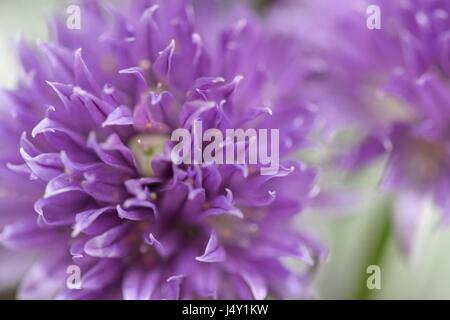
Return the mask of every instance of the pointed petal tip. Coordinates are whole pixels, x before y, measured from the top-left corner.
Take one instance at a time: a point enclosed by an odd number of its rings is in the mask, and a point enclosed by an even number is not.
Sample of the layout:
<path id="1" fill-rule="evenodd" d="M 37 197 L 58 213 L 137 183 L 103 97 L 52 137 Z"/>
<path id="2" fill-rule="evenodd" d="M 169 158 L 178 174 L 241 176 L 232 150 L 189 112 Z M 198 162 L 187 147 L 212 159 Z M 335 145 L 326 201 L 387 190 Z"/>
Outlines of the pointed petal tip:
<path id="1" fill-rule="evenodd" d="M 224 248 L 220 245 L 219 240 L 216 234 L 213 232 L 210 236 L 209 240 L 205 249 L 204 254 L 195 258 L 196 260 L 200 262 L 211 263 L 215 263 L 222 262 L 226 260 L 226 253 Z"/>

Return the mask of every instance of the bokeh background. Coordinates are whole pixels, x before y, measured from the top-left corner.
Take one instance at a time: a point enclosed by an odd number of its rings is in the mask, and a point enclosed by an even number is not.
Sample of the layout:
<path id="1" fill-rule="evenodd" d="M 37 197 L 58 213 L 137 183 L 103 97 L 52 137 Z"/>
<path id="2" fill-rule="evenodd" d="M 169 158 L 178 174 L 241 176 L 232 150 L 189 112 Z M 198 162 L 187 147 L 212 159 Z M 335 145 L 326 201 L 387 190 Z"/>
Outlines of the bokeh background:
<path id="1" fill-rule="evenodd" d="M 307 210 L 298 220 L 298 227 L 308 230 L 322 239 L 331 251 L 329 261 L 318 270 L 316 281 L 316 293 L 318 298 L 333 299 L 450 299 L 450 230 L 438 226 L 435 210 L 431 205 L 424 209 L 428 211 L 421 224 L 420 234 L 411 256 L 406 257 L 401 254 L 392 233 L 392 225 L 390 221 L 391 199 L 386 195 L 380 194 L 376 189 L 378 181 L 383 165 L 382 161 L 355 177 L 349 177 L 344 174 L 324 174 L 320 179 L 323 188 L 332 188 L 335 184 L 349 189 L 354 198 L 351 205 L 343 205 L 337 208 L 316 208 Z M 46 18 L 53 11 L 66 9 L 71 2 L 58 0 L 0 0 L 0 86 L 13 88 L 18 78 L 22 76 L 15 53 L 14 44 L 19 36 L 31 39 L 46 39 L 48 36 L 46 28 Z M 16 286 L 33 257 L 29 256 L 21 256 L 0 250 L 0 298 L 13 298 Z M 366 268 L 373 264 L 380 265 L 382 286 L 381 290 L 368 290 L 366 286 L 367 277 Z"/>

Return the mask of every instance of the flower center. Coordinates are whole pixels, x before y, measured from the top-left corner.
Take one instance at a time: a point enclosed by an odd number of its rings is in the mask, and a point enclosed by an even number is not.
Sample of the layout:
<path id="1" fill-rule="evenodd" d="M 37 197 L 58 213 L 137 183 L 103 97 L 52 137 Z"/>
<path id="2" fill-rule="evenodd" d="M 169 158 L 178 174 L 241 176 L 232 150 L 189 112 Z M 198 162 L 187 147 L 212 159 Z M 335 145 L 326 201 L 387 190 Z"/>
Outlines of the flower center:
<path id="1" fill-rule="evenodd" d="M 168 139 L 166 136 L 155 134 L 139 134 L 131 139 L 129 143 L 129 147 L 133 153 L 136 163 L 138 171 L 141 176 L 153 176 L 154 172 L 151 163 L 155 156 L 161 155 L 163 153 L 164 145 Z"/>
<path id="2" fill-rule="evenodd" d="M 257 221 L 253 221 L 243 220 L 236 217 L 230 216 L 216 216 L 208 219 L 209 224 L 212 225 L 218 234 L 222 242 L 228 244 L 237 245 L 241 247 L 248 247 L 252 239 L 259 232 L 259 227 Z"/>

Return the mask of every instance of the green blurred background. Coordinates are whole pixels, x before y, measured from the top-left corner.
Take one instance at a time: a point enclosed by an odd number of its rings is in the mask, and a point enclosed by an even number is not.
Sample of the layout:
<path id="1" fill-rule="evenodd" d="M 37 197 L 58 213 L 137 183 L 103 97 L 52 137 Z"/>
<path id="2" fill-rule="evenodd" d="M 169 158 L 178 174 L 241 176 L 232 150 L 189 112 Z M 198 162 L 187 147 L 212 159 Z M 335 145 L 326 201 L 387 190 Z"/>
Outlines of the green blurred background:
<path id="1" fill-rule="evenodd" d="M 326 188 L 335 185 L 359 191 L 354 193 L 358 201 L 357 209 L 343 208 L 335 209 L 307 210 L 298 221 L 298 226 L 316 235 L 329 247 L 330 255 L 328 262 L 319 269 L 316 281 L 317 298 L 333 299 L 450 299 L 450 230 L 437 227 L 435 216 L 431 207 L 421 227 L 419 240 L 411 256 L 407 258 L 400 253 L 392 233 L 392 226 L 390 219 L 391 199 L 383 195 L 373 196 L 377 194 L 376 187 L 382 163 L 354 178 L 330 176 L 326 174 L 322 177 L 322 187 Z M 65 10 L 69 2 L 53 0 L 0 0 L 0 83 L 2 87 L 13 88 L 21 73 L 15 54 L 14 43 L 19 35 L 32 39 L 40 39 L 44 40 L 48 37 L 45 19 L 53 10 Z M 20 259 L 22 268 L 17 268 L 17 257 L 10 253 L 0 254 L 0 298 L 10 298 L 13 294 L 15 285 L 29 263 L 30 258 Z M 374 263 L 381 267 L 382 290 L 368 290 L 366 286 L 366 267 Z M 11 270 L 10 266 L 15 266 L 16 270 Z"/>

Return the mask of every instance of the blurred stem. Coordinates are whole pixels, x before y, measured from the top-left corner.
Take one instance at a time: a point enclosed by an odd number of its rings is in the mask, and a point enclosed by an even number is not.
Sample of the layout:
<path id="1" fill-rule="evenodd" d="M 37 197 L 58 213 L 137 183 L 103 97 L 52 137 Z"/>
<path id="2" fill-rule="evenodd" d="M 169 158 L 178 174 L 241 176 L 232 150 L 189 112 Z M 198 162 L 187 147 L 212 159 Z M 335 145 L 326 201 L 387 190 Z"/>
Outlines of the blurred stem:
<path id="1" fill-rule="evenodd" d="M 371 298 L 373 291 L 367 288 L 367 279 L 369 275 L 366 272 L 366 268 L 371 265 L 376 265 L 381 267 L 383 260 L 385 254 L 389 246 L 390 241 L 391 237 L 392 225 L 391 217 L 392 213 L 392 200 L 387 199 L 384 204 L 380 213 L 381 217 L 381 220 L 379 224 L 379 229 L 375 235 L 372 243 L 373 243 L 371 250 L 369 250 L 369 254 L 370 253 L 362 271 L 360 286 L 356 294 L 355 299 L 362 300 L 367 300 Z M 383 279 L 383 276 L 380 278 Z"/>

